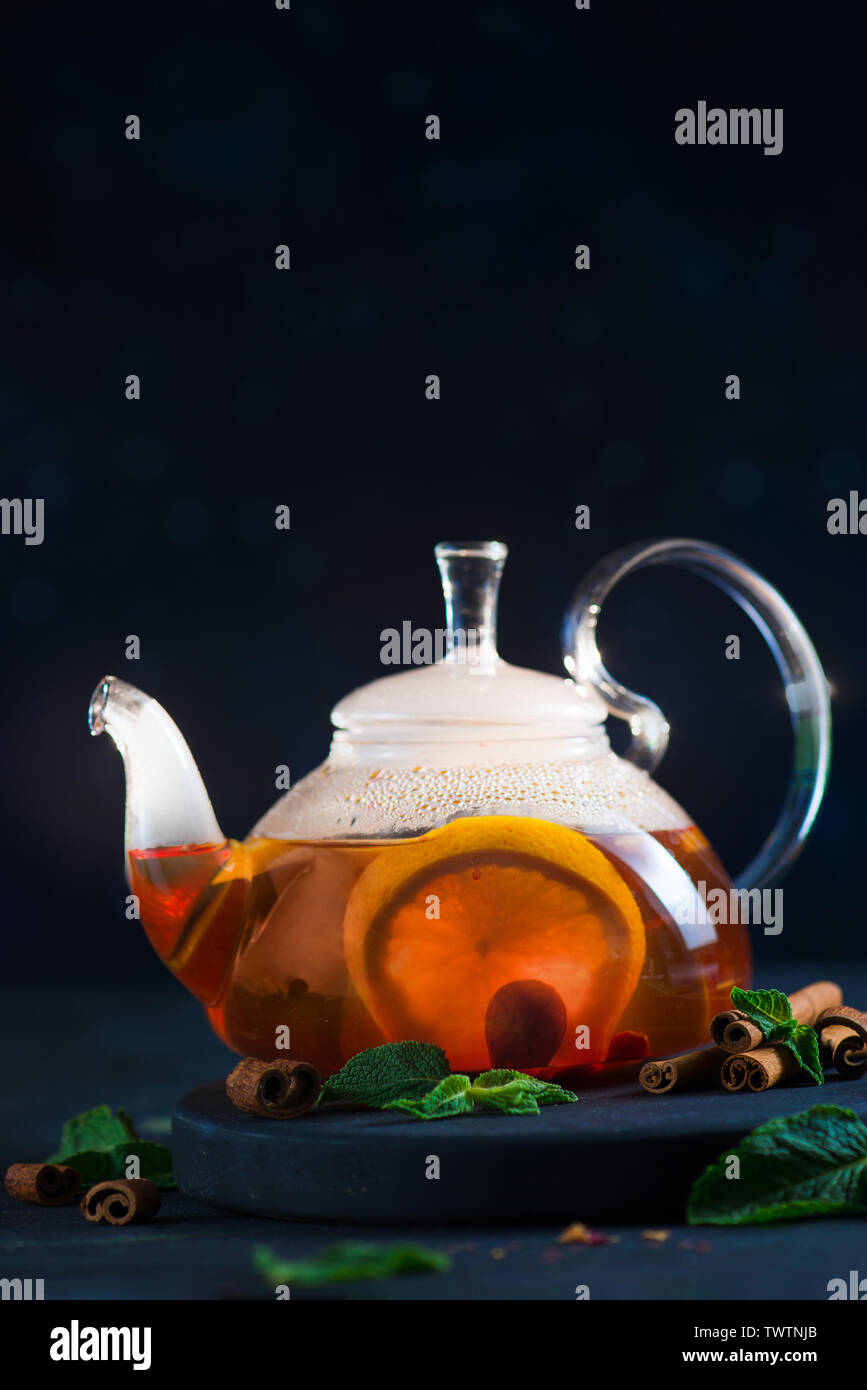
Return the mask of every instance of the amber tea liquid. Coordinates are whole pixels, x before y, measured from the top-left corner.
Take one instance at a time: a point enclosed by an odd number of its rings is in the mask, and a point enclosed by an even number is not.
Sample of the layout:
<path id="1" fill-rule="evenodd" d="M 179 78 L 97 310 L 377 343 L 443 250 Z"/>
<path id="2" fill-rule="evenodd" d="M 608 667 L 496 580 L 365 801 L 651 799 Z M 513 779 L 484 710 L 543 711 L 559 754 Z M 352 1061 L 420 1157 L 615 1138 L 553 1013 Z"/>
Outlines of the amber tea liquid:
<path id="1" fill-rule="evenodd" d="M 644 930 L 644 961 L 630 997 L 614 1019 L 605 1017 L 605 982 L 623 950 L 617 916 L 591 884 L 578 891 L 555 863 L 544 871 L 524 854 L 453 854 L 419 872 L 417 847 L 428 839 L 317 841 L 264 840 L 134 851 L 129 856 L 131 890 L 139 897 L 142 922 L 159 956 L 204 1003 L 215 1031 L 238 1053 L 272 1058 L 278 1029 L 289 1026 L 291 1055 L 306 1058 L 327 1074 L 364 1047 L 408 1037 L 440 1044 L 458 1072 L 510 1065 L 551 1076 L 575 1066 L 675 1052 L 706 1042 L 710 1017 L 728 1004 L 732 984 L 749 984 L 749 945 L 743 925 L 714 925 L 689 904 L 698 883 L 729 893 L 731 884 L 703 834 L 693 828 L 586 836 L 616 870 L 635 902 Z M 592 1013 L 589 1045 L 576 1026 Z M 358 882 L 377 860 L 377 870 Z"/>

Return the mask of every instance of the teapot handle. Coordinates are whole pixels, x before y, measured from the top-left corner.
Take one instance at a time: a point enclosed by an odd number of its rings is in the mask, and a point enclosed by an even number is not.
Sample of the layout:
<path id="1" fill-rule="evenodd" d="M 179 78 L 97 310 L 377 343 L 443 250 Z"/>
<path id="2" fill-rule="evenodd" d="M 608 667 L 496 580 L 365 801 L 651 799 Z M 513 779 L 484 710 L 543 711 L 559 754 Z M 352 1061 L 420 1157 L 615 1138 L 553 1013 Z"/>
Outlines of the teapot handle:
<path id="1" fill-rule="evenodd" d="M 815 820 L 824 792 L 830 760 L 831 730 L 829 689 L 821 663 L 803 625 L 777 590 L 736 556 L 714 545 L 690 539 L 669 539 L 625 547 L 609 555 L 589 572 L 567 611 L 563 627 L 564 664 L 571 677 L 596 689 L 613 716 L 629 721 L 632 741 L 624 757 L 651 773 L 666 752 L 670 728 L 662 712 L 652 701 L 619 685 L 604 668 L 596 643 L 596 629 L 603 602 L 620 579 L 643 567 L 667 563 L 699 573 L 729 594 L 754 621 L 768 644 L 783 678 L 794 738 L 794 766 L 780 817 L 759 852 L 736 881 L 738 887 L 758 888 L 779 880 L 798 854 Z"/>

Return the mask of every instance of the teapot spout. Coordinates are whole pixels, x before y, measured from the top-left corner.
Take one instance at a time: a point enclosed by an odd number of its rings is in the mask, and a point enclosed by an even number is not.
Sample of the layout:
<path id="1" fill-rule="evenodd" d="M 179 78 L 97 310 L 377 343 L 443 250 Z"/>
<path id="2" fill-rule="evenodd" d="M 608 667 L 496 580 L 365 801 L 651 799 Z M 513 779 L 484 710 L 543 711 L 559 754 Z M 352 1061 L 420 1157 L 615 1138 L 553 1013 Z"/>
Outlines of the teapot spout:
<path id="1" fill-rule="evenodd" d="M 225 843 L 199 771 L 179 729 L 158 702 L 127 682 L 108 675 L 96 686 L 89 708 L 89 726 L 93 736 L 108 732 L 124 760 L 126 779 L 125 844 L 127 854 L 134 850 Z"/>
<path id="2" fill-rule="evenodd" d="M 248 881 L 246 850 L 222 834 L 191 752 L 174 722 L 157 701 L 124 681 L 107 675 L 95 689 L 88 714 L 92 735 L 108 732 L 123 757 L 126 776 L 125 840 L 127 875 L 132 892 L 126 914 L 139 919 L 159 957 L 185 986 L 211 1010 L 219 1002 L 236 952 L 244 920 Z"/>

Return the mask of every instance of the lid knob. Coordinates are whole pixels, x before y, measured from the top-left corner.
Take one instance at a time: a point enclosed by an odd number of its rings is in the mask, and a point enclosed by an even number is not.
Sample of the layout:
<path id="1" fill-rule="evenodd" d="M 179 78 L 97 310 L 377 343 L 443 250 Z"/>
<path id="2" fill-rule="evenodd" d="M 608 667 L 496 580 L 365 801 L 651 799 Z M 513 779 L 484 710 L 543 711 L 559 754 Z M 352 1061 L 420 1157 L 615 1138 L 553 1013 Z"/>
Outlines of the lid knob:
<path id="1" fill-rule="evenodd" d="M 445 603 L 447 628 L 445 662 L 453 664 L 465 662 L 483 670 L 490 669 L 497 660 L 496 633 L 498 593 L 504 563 L 508 553 L 508 546 L 498 541 L 445 541 L 435 545 L 435 555 L 440 572 Z"/>

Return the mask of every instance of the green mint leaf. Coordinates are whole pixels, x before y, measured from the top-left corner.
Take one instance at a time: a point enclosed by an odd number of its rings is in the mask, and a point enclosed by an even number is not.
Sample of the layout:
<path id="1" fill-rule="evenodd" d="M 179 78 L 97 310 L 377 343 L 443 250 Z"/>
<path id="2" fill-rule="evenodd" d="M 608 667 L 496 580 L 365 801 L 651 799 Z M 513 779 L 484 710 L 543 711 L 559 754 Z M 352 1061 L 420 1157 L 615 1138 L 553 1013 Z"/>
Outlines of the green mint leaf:
<path id="1" fill-rule="evenodd" d="M 359 1053 L 325 1083 L 318 1103 L 343 1099 L 379 1109 L 396 1110 L 420 1120 L 440 1119 L 473 1112 L 475 1105 L 508 1113 L 538 1113 L 539 1106 L 576 1101 L 575 1094 L 558 1086 L 510 1069 L 497 1069 L 482 1073 L 472 1085 L 467 1076 L 450 1074 L 448 1060 L 444 1052 L 432 1044 L 413 1042 L 383 1044 Z"/>
<path id="2" fill-rule="evenodd" d="M 161 1144 L 135 1140 L 129 1140 L 108 1150 L 88 1150 L 65 1156 L 63 1162 L 79 1171 L 84 1185 L 92 1185 L 98 1182 L 126 1177 L 127 1157 L 136 1154 L 140 1161 L 140 1176 L 154 1182 L 156 1186 L 164 1190 L 176 1187 L 172 1169 L 172 1158 L 169 1149 Z"/>
<path id="3" fill-rule="evenodd" d="M 461 1074 L 453 1074 L 444 1078 L 431 1090 L 421 1097 L 416 1099 L 400 1097 L 386 1103 L 380 1108 L 388 1110 L 397 1110 L 421 1120 L 434 1120 L 472 1112 L 474 1107 L 469 1077 Z"/>
<path id="4" fill-rule="evenodd" d="M 560 1087 L 516 1071 L 498 1069 L 481 1074 L 473 1085 L 465 1075 L 455 1074 L 444 1079 L 432 1090 L 419 1099 L 398 1098 L 386 1104 L 383 1109 L 397 1110 L 421 1120 L 441 1119 L 456 1115 L 472 1113 L 475 1107 L 512 1114 L 539 1114 L 539 1105 L 576 1101 L 576 1095 Z"/>
<path id="5" fill-rule="evenodd" d="M 539 1114 L 539 1105 L 530 1090 L 525 1086 L 523 1078 L 519 1076 L 503 1085 L 488 1087 L 473 1086 L 468 1094 L 483 1110 L 495 1110 L 511 1114 Z"/>
<path id="6" fill-rule="evenodd" d="M 151 1181 L 162 1190 L 176 1187 L 172 1169 L 172 1154 L 166 1146 L 156 1142 L 137 1140 L 133 1142 L 117 1146 L 110 1152 L 118 1167 L 118 1172 L 110 1176 L 123 1176 L 127 1158 L 131 1155 L 137 1155 L 140 1161 L 140 1176 Z"/>
<path id="7" fill-rule="evenodd" d="M 560 1086 L 520 1072 L 507 1069 L 495 1069 L 479 1075 L 473 1085 L 474 1093 L 481 1089 L 489 1089 L 506 1086 L 515 1081 L 520 1081 L 528 1093 L 535 1099 L 537 1106 L 577 1102 L 578 1097 L 575 1093 Z"/>
<path id="8" fill-rule="evenodd" d="M 401 1042 L 384 1044 L 361 1052 L 349 1060 L 341 1070 L 327 1080 L 320 1094 L 317 1104 L 329 1101 L 344 1100 L 383 1109 L 389 1102 L 400 1099 L 420 1099 L 450 1073 L 449 1062 L 443 1050 L 432 1044 L 416 1042 Z"/>
<path id="9" fill-rule="evenodd" d="M 122 1170 L 118 1171 L 110 1150 L 89 1150 L 65 1155 L 62 1160 L 51 1158 L 48 1162 L 61 1162 L 76 1169 L 81 1175 L 83 1187 L 87 1187 L 122 1175 Z"/>
<path id="10" fill-rule="evenodd" d="M 70 1155 L 92 1150 L 105 1151 L 128 1140 L 138 1138 L 131 1118 L 121 1108 L 114 1117 L 108 1105 L 99 1105 L 77 1115 L 64 1122 L 59 1149 L 45 1162 L 56 1163 L 67 1163 Z"/>
<path id="11" fill-rule="evenodd" d="M 791 1036 L 784 1039 L 784 1043 L 796 1056 L 802 1069 L 808 1072 L 816 1083 L 821 1085 L 825 1082 L 820 1058 L 817 1034 L 813 1028 L 807 1025 L 797 1025 Z"/>
<path id="12" fill-rule="evenodd" d="M 313 1258 L 298 1260 L 283 1260 L 266 1246 L 256 1246 L 253 1253 L 253 1265 L 269 1284 L 308 1285 L 322 1284 L 360 1279 L 383 1279 L 406 1273 L 445 1272 L 452 1266 L 449 1257 L 413 1244 L 399 1244 L 389 1245 L 359 1241 L 339 1243 L 325 1249 Z"/>
<path id="13" fill-rule="evenodd" d="M 45 1162 L 66 1164 L 79 1170 L 84 1185 L 124 1177 L 127 1157 L 135 1153 L 140 1158 L 140 1176 L 155 1182 L 158 1187 L 165 1189 L 175 1187 L 170 1149 L 161 1144 L 138 1139 L 134 1125 L 128 1114 L 120 1108 L 115 1116 L 107 1105 L 101 1105 L 79 1114 L 66 1121 L 63 1126 L 60 1148 Z"/>
<path id="14" fill-rule="evenodd" d="M 473 1084 L 475 1087 L 490 1088 L 505 1085 L 525 1074 L 511 1069 L 499 1068 L 480 1073 Z"/>
<path id="15" fill-rule="evenodd" d="M 745 990 L 738 987 L 733 987 L 730 994 L 731 1002 L 747 1016 L 762 1032 L 764 1039 L 768 1041 L 786 1041 L 796 1026 L 788 996 L 777 990 Z"/>
<path id="16" fill-rule="evenodd" d="M 690 1225 L 709 1224 L 723 1225 L 764 1224 L 774 1221 L 867 1212 L 867 1125 L 850 1110 L 836 1106 L 816 1105 L 806 1111 L 770 1120 L 759 1126 L 730 1151 L 722 1154 L 694 1183 L 687 1202 L 687 1219 Z M 740 1159 L 740 1177 L 729 1177 L 731 1156 Z"/>

